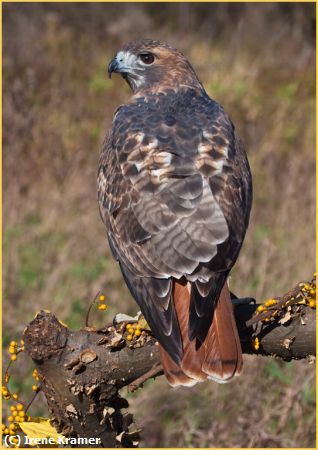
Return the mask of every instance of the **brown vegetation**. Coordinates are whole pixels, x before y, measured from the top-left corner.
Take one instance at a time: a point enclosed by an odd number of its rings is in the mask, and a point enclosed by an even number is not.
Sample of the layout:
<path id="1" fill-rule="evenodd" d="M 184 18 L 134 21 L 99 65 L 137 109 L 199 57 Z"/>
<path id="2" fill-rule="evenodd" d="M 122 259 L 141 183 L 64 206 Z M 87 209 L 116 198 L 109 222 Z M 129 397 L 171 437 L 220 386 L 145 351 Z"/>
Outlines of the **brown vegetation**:
<path id="1" fill-rule="evenodd" d="M 238 262 L 232 273 L 231 288 L 238 295 L 265 299 L 279 292 L 284 292 L 298 280 L 310 278 L 314 269 L 315 209 L 315 8 L 313 4 L 110 4 L 53 4 L 3 4 L 4 37 L 3 60 L 3 251 L 4 345 L 21 334 L 25 326 L 39 309 L 50 309 L 73 329 L 83 324 L 88 303 L 99 289 L 105 293 L 109 310 L 94 316 L 94 323 L 101 326 L 118 311 L 134 314 L 137 309 L 110 254 L 97 207 L 95 179 L 100 145 L 115 108 L 129 97 L 129 92 L 121 79 L 107 80 L 106 66 L 116 49 L 124 42 L 140 36 L 164 39 L 182 50 L 189 58 L 210 95 L 223 104 L 236 125 L 246 145 L 254 179 L 254 202 L 249 231 Z M 190 389 L 171 389 L 163 378 L 147 384 L 142 391 L 129 395 L 129 401 L 143 430 L 143 444 L 148 446 L 269 447 L 315 447 L 315 375 L 313 365 L 303 362 L 286 363 L 250 356 L 245 358 L 244 374 L 228 386 L 207 382 Z M 15 373 L 15 387 L 27 396 L 32 382 L 26 376 L 31 364 L 21 359 Z M 47 414 L 44 402 L 38 401 L 34 407 L 34 414 Z"/>

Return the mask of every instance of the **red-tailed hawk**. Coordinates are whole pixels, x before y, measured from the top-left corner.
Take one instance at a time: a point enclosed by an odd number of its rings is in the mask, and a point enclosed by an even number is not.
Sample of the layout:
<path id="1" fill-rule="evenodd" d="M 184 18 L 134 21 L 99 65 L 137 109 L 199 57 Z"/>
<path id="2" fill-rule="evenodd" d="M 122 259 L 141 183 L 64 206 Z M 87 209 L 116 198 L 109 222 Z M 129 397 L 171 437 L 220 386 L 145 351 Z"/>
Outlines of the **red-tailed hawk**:
<path id="1" fill-rule="evenodd" d="M 219 104 L 208 96 L 187 59 L 177 50 L 164 43 L 147 39 L 129 43 L 120 50 L 109 65 L 109 73 L 120 73 L 132 89 L 133 95 L 128 103 L 119 107 L 115 113 L 111 129 L 103 143 L 98 174 L 98 196 L 101 215 L 106 227 L 110 247 L 119 264 L 127 285 L 159 342 L 164 370 L 170 385 L 192 385 L 207 378 L 226 383 L 241 372 L 242 354 L 226 279 L 238 256 L 248 224 L 252 198 L 251 174 L 243 146 L 230 119 Z"/>

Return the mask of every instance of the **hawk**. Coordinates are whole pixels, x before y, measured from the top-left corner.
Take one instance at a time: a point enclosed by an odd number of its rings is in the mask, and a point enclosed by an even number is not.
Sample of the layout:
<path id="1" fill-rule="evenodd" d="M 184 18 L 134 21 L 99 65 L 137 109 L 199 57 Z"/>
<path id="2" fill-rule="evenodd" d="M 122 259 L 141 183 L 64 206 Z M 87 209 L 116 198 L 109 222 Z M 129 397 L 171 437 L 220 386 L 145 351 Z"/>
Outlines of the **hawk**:
<path id="1" fill-rule="evenodd" d="M 147 39 L 127 43 L 116 55 L 108 67 L 109 74 L 118 73 L 128 82 L 133 94 L 129 101 L 117 109 L 113 117 L 112 126 L 103 143 L 98 172 L 98 197 L 101 216 L 106 226 L 110 248 L 119 265 L 126 283 L 158 341 L 165 375 L 172 386 L 182 385 L 191 386 L 199 381 L 210 379 L 220 382 L 227 382 L 240 373 L 242 366 L 242 353 L 226 279 L 238 256 L 248 225 L 252 199 L 252 185 L 250 169 L 244 149 L 233 124 L 221 106 L 207 95 L 193 68 L 182 53 L 163 42 Z"/>

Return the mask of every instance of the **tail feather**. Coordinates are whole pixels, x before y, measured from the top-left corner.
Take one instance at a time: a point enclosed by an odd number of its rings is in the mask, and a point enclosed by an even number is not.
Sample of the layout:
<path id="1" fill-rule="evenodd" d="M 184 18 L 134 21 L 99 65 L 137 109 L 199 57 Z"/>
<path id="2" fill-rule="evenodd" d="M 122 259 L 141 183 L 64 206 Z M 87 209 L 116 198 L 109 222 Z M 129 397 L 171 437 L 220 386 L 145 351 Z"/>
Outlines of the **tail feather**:
<path id="1" fill-rule="evenodd" d="M 211 324 L 203 343 L 196 338 L 191 340 L 189 338 L 189 315 L 191 291 L 191 283 L 178 281 L 174 283 L 173 294 L 174 304 L 179 324 L 183 348 L 183 356 L 180 365 L 176 364 L 162 347 L 160 349 L 163 367 L 169 383 L 173 386 L 182 385 L 187 386 L 191 386 L 197 382 L 206 380 L 207 378 L 222 383 L 230 381 L 233 377 L 241 372 L 242 364 L 242 353 L 227 283 L 225 283 L 215 307 Z"/>
<path id="2" fill-rule="evenodd" d="M 174 387 L 182 385 L 182 386 L 186 386 L 190 387 L 196 384 L 197 380 L 193 379 L 193 378 L 186 375 L 183 371 L 180 366 L 176 364 L 162 346 L 159 346 L 160 354 L 163 367 L 165 375 L 170 385 Z"/>
<path id="3" fill-rule="evenodd" d="M 209 375 L 209 378 L 221 383 L 229 381 L 236 375 L 240 374 L 242 367 L 242 352 L 236 325 L 228 287 L 225 283 L 216 306 L 213 319 L 207 338 L 204 343 L 206 350 L 205 358 L 202 366 L 202 370 Z"/>

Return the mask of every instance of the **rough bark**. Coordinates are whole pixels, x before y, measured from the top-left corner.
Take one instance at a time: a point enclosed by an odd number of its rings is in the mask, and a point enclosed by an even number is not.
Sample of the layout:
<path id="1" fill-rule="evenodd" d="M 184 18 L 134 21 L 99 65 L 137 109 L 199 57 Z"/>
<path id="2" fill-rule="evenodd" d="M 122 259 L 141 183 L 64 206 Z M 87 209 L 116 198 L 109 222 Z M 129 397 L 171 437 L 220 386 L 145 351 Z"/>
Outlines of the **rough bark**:
<path id="1" fill-rule="evenodd" d="M 70 437 L 93 437 L 100 438 L 100 443 L 95 447 L 131 447 L 138 446 L 138 430 L 131 430 L 132 414 L 122 412 L 129 404 L 120 394 L 120 390 L 125 386 L 134 391 L 148 379 L 162 374 L 157 341 L 148 333 L 141 347 L 136 347 L 136 342 L 128 342 L 125 338 L 125 324 L 111 325 L 101 330 L 86 328 L 72 332 L 51 313 L 41 311 L 24 331 L 25 350 L 33 360 L 41 377 L 41 388 L 46 397 L 53 424 L 59 432 Z M 274 356 L 287 360 L 303 358 L 312 358 L 315 353 L 315 311 L 295 295 L 278 298 L 276 308 L 254 315 L 259 305 L 248 301 L 236 299 L 235 313 L 241 341 L 243 353 Z M 257 337 L 259 344 L 255 344 Z"/>

